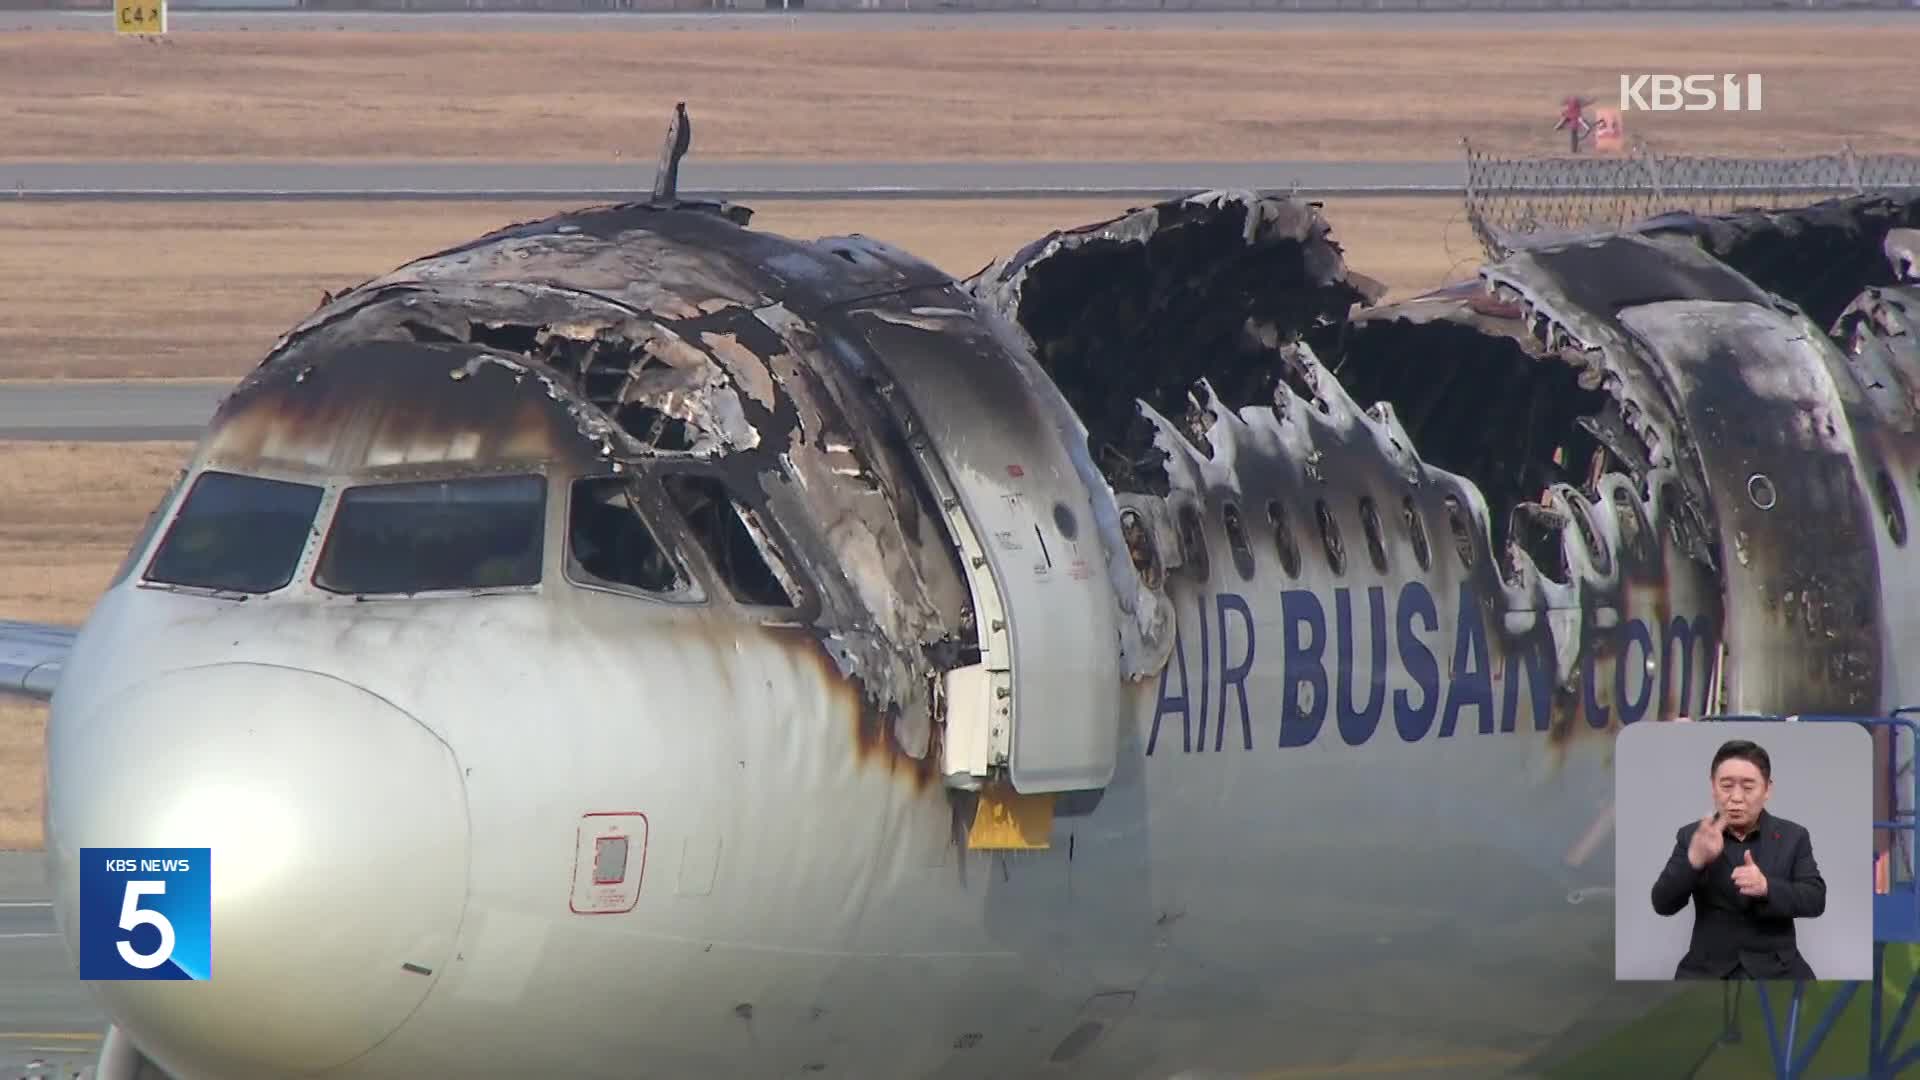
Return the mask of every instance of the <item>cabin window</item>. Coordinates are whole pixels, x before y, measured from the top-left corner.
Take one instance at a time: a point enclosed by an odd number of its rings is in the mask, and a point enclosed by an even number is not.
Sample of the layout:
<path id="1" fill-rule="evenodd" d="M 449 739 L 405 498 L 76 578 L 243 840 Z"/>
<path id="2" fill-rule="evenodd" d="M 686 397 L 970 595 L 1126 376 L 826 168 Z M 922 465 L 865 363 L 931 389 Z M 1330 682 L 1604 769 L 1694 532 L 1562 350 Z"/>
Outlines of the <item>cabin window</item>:
<path id="1" fill-rule="evenodd" d="M 1239 509 L 1234 503 L 1226 503 L 1223 509 L 1223 522 L 1237 572 L 1243 580 L 1252 580 L 1255 572 L 1255 564 L 1250 544 Z"/>
<path id="2" fill-rule="evenodd" d="M 1416 560 L 1421 571 L 1428 571 L 1431 567 L 1431 553 L 1430 544 L 1424 522 L 1411 495 L 1403 497 L 1403 520 L 1409 533 Z"/>
<path id="3" fill-rule="evenodd" d="M 1370 560 L 1376 572 L 1385 574 L 1388 566 L 1383 533 L 1375 502 L 1370 496 L 1363 496 L 1359 502 L 1359 511 L 1363 528 L 1363 534 L 1368 546 Z"/>
<path id="4" fill-rule="evenodd" d="M 1329 567 L 1334 575 L 1344 574 L 1345 562 L 1343 541 L 1336 521 L 1325 500 L 1316 500 L 1316 513 L 1322 536 Z"/>
<path id="5" fill-rule="evenodd" d="M 569 569 L 576 577 L 590 583 L 635 589 L 652 593 L 672 593 L 686 590 L 689 581 L 678 562 L 668 551 L 640 513 L 631 480 L 614 476 L 581 479 L 573 485 L 569 510 Z"/>
<path id="6" fill-rule="evenodd" d="M 267 593 L 288 585 L 305 548 L 324 489 L 319 486 L 213 471 L 199 475 L 143 577 L 148 582 L 251 594 Z"/>
<path id="7" fill-rule="evenodd" d="M 1456 495 L 1446 495 L 1443 500 L 1456 553 L 1463 568 L 1471 568 L 1474 562 L 1475 554 L 1474 546 L 1460 501 Z"/>
<path id="8" fill-rule="evenodd" d="M 544 535 L 546 483 L 542 476 L 524 475 L 354 486 L 343 492 L 314 580 L 321 588 L 340 593 L 376 595 L 533 586 L 540 582 Z"/>
<path id="9" fill-rule="evenodd" d="M 1285 573 L 1290 577 L 1297 577 L 1301 569 L 1301 555 L 1283 504 L 1277 500 L 1270 500 L 1267 505 L 1267 516 L 1274 535 L 1275 547 Z"/>
<path id="10" fill-rule="evenodd" d="M 1210 558 L 1199 512 L 1190 505 L 1181 507 L 1177 515 L 1184 565 L 1192 570 L 1199 580 L 1206 581 L 1210 575 Z"/>
<path id="11" fill-rule="evenodd" d="M 663 477 L 663 485 L 673 505 L 682 514 L 712 566 L 737 601 L 743 604 L 778 607 L 797 607 L 800 595 L 794 579 L 756 513 L 728 491 L 719 479 L 694 473 L 673 473 Z"/>
<path id="12" fill-rule="evenodd" d="M 137 536 L 118 565 L 109 584 L 109 588 L 119 585 L 128 578 L 153 539 L 166 510 L 176 497 L 187 475 L 186 470 L 180 470 L 175 476 L 168 489 L 158 500 L 146 516 Z"/>

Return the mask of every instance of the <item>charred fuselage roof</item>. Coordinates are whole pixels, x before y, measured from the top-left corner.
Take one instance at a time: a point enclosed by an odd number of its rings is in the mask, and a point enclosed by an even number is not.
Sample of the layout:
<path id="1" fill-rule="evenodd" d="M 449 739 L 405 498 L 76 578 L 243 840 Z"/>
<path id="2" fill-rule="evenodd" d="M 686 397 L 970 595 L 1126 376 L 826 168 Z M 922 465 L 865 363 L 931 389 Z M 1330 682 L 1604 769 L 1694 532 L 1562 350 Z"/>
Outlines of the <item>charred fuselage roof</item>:
<path id="1" fill-rule="evenodd" d="M 930 674 L 976 646 L 968 588 L 936 505 L 907 445 L 910 434 L 889 401 L 889 367 L 874 345 L 876 325 L 938 324 L 917 339 L 924 348 L 947 347 L 951 364 L 1018 345 L 938 269 L 859 235 L 802 242 L 744 228 L 746 211 L 719 204 L 598 206 L 513 226 L 422 258 L 331 298 L 283 338 L 233 397 L 279 415 L 311 414 L 301 395 L 327 398 L 329 415 L 363 405 L 383 413 L 466 414 L 502 372 L 510 373 L 579 435 L 557 458 L 581 473 L 696 466 L 724 480 L 731 492 L 777 529 L 812 588 L 798 631 L 816 639 L 844 675 L 861 685 L 876 716 L 924 706 Z M 460 360 L 433 372 L 416 363 L 378 370 L 379 359 L 401 349 L 446 351 Z M 482 379 L 451 377 L 471 366 Z"/>

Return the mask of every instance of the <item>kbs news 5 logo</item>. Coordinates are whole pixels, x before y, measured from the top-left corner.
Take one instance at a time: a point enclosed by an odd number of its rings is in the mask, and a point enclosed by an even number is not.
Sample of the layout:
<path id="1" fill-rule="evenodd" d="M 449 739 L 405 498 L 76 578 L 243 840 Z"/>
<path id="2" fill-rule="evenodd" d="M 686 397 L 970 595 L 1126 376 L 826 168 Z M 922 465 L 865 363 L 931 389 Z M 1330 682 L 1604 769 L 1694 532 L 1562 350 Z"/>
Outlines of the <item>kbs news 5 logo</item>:
<path id="1" fill-rule="evenodd" d="M 82 980 L 206 980 L 211 976 L 210 903 L 210 848 L 81 848 L 79 976 Z"/>

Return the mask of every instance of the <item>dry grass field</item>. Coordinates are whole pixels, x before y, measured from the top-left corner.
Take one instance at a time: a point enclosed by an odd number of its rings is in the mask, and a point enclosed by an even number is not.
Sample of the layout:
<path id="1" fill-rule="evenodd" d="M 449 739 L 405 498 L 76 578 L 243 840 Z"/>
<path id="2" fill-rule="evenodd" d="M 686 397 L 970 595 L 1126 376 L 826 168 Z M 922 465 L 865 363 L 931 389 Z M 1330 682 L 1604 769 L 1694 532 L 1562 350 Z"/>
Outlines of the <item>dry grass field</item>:
<path id="1" fill-rule="evenodd" d="M 0 144 L 7 159 L 378 159 L 611 160 L 618 154 L 652 163 L 672 101 L 690 101 L 697 158 L 883 160 L 1206 160 L 1455 158 L 1460 137 L 1527 153 L 1565 148 L 1550 130 L 1559 98 L 1571 92 L 1614 103 L 1621 72 L 1762 72 L 1765 112 L 1630 113 L 1630 131 L 1671 152 L 1828 152 L 1848 138 L 1861 150 L 1920 146 L 1905 101 L 1920 43 L 1920 21 L 1862 17 L 1835 24 L 1761 25 L 1741 29 L 1658 26 L 1554 29 L 1478 26 L 1305 26 L 1295 29 L 921 29 L 892 32 L 792 32 L 761 27 L 612 33 L 184 31 L 157 45 L 102 33 L 43 30 L 0 35 Z"/>
<path id="2" fill-rule="evenodd" d="M 0 442 L 0 617 L 77 624 L 106 585 L 145 518 L 184 461 L 191 447 L 185 443 L 87 444 Z M 0 850 L 39 846 L 43 707 L 0 700 Z"/>
<path id="3" fill-rule="evenodd" d="M 245 372 L 285 330 L 313 309 L 324 289 L 339 290 L 422 255 L 512 222 L 538 218 L 563 207 L 530 203 L 388 204 L 287 203 L 0 204 L 0 281 L 8 281 L 7 316 L 0 320 L 0 378 L 61 377 L 236 376 Z M 754 227 L 799 237 L 861 232 L 904 247 L 956 275 L 968 274 L 1051 230 L 1101 220 L 1128 209 L 1127 201 L 989 201 L 756 204 Z M 1325 207 L 1351 264 L 1405 294 L 1429 288 L 1477 266 L 1477 249 L 1453 199 L 1343 199 Z"/>
<path id="4" fill-rule="evenodd" d="M 41 705 L 0 700 L 0 850 L 35 850 L 43 846 L 41 821 L 43 786 L 42 746 L 46 709 Z"/>
<path id="5" fill-rule="evenodd" d="M 145 518 L 185 460 L 192 446 L 186 443 L 70 443 L 0 442 L 0 618 L 78 623 L 111 576 Z"/>

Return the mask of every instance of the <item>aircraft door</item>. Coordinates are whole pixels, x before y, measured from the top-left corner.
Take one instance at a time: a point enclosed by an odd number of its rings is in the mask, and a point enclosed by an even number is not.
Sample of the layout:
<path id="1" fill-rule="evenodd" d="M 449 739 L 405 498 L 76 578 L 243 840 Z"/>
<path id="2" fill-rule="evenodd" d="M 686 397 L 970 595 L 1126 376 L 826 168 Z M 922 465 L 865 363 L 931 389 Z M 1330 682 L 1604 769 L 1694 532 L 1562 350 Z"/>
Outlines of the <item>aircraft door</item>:
<path id="1" fill-rule="evenodd" d="M 940 500 L 973 591 L 983 661 L 947 674 L 945 768 L 950 785 L 971 788 L 1004 765 L 1015 791 L 1025 794 L 1105 787 L 1113 775 L 1123 713 L 1119 608 L 1092 497 L 1069 448 L 1071 438 L 1041 395 L 1059 394 L 1034 363 L 985 328 L 970 309 L 915 307 L 890 299 L 886 306 L 854 309 L 849 318 L 885 372 L 882 395 L 909 432 L 909 445 Z"/>

